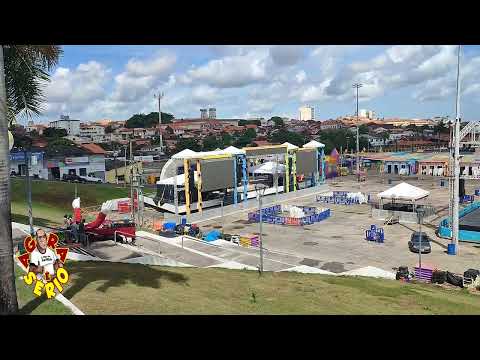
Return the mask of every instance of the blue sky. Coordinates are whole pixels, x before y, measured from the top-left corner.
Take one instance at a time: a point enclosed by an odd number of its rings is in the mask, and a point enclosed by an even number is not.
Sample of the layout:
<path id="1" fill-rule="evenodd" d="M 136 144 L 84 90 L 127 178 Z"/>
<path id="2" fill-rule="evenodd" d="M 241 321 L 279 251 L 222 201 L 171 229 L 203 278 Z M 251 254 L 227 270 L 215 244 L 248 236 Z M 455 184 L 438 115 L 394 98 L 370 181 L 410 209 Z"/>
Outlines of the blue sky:
<path id="1" fill-rule="evenodd" d="M 315 106 L 317 120 L 322 120 L 355 113 L 355 94 L 351 85 L 358 81 L 364 85 L 360 90 L 360 108 L 373 110 L 381 117 L 402 117 L 421 118 L 447 115 L 455 117 L 456 46 L 359 46 L 298 46 L 294 45 L 266 46 L 240 45 L 148 46 L 128 45 L 63 46 L 64 54 L 45 90 L 46 100 L 44 113 L 37 121 L 44 122 L 56 119 L 63 113 L 86 122 L 104 119 L 124 120 L 136 113 L 146 113 L 158 110 L 154 95 L 160 90 L 165 93 L 162 110 L 173 114 L 178 118 L 198 117 L 201 107 L 216 107 L 218 118 L 287 116 L 294 118 L 298 117 L 298 108 L 303 105 Z M 479 119 L 478 102 L 480 92 L 480 46 L 464 46 L 462 52 L 462 91 L 461 114 L 465 120 Z"/>

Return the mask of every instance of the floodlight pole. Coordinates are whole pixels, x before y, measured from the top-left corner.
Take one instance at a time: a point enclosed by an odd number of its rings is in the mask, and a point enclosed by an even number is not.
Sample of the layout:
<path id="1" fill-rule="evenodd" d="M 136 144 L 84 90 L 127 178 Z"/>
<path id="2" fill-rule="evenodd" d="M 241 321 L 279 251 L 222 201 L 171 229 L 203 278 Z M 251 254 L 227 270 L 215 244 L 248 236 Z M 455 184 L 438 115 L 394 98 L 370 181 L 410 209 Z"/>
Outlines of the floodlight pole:
<path id="1" fill-rule="evenodd" d="M 161 126 L 161 100 L 164 96 L 164 94 L 162 91 L 158 96 L 156 95 L 153 97 L 158 97 L 158 101 L 159 117 L 159 127 L 160 145 L 160 150 L 162 153 L 163 155 L 163 138 L 160 126 Z"/>
<path id="2" fill-rule="evenodd" d="M 354 86 L 352 87 L 356 89 L 356 118 L 357 122 L 356 127 L 356 159 L 357 179 L 358 183 L 360 181 L 360 177 L 359 170 L 360 172 L 359 161 L 359 109 L 358 111 L 359 103 L 358 105 L 359 98 L 358 93 L 358 89 L 363 86 L 363 85 L 359 83 L 356 83 L 352 85 Z"/>
<path id="3" fill-rule="evenodd" d="M 262 189 L 260 189 L 258 193 L 259 199 L 259 228 L 260 256 L 260 274 L 263 275 L 263 248 L 262 229 Z"/>
<path id="4" fill-rule="evenodd" d="M 452 242 L 455 248 L 455 254 L 458 254 L 459 230 L 459 191 L 460 169 L 460 156 L 459 152 L 460 148 L 460 110 L 460 61 L 461 45 L 458 46 L 457 63 L 456 109 L 454 136 L 454 183 L 453 190 L 452 229 Z"/>

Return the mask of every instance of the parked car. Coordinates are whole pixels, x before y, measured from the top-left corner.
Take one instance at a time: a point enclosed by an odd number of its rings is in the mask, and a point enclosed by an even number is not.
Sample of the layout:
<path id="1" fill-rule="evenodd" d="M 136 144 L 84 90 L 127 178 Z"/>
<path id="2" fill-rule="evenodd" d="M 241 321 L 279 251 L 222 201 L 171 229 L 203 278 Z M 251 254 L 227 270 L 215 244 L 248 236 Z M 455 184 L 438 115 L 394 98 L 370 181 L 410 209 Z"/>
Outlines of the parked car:
<path id="1" fill-rule="evenodd" d="M 425 232 L 420 233 L 418 232 L 414 232 L 411 236 L 411 238 L 408 244 L 410 251 L 417 253 L 420 251 L 420 239 L 421 241 L 421 252 L 424 253 L 430 253 L 431 251 L 431 246 L 430 242 L 431 240 Z"/>
<path id="2" fill-rule="evenodd" d="M 62 181 L 73 182 L 86 183 L 87 181 L 81 177 L 75 174 L 63 174 Z"/>
<path id="3" fill-rule="evenodd" d="M 91 176 L 79 176 L 87 182 L 96 183 L 103 183 L 103 180 L 99 178 Z"/>

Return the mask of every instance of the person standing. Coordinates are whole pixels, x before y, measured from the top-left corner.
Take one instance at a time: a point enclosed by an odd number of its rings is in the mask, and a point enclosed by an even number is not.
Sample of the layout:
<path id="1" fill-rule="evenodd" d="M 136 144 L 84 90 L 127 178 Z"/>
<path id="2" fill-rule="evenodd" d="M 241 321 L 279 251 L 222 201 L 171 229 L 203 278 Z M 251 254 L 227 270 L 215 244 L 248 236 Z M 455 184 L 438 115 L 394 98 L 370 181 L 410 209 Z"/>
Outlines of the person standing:
<path id="1" fill-rule="evenodd" d="M 79 227 L 78 222 L 73 222 L 71 226 L 71 232 L 75 243 L 78 243 L 79 241 L 79 232 L 78 234 Z"/>
<path id="2" fill-rule="evenodd" d="M 85 220 L 83 217 L 78 225 L 78 236 L 80 241 L 83 245 L 87 245 L 85 243 Z"/>

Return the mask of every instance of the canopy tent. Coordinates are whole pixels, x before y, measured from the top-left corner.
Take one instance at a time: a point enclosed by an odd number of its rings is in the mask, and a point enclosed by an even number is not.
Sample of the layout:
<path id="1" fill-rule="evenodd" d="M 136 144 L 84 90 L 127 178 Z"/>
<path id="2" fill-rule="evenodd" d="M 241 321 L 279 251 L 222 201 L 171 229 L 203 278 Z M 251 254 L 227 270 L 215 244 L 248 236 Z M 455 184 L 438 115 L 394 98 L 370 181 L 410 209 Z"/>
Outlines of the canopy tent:
<path id="1" fill-rule="evenodd" d="M 174 159 L 183 159 L 198 155 L 196 154 L 198 153 L 189 149 L 185 149 L 174 155 L 171 157 Z"/>
<path id="2" fill-rule="evenodd" d="M 281 145 L 286 146 L 287 146 L 287 150 L 289 151 L 291 150 L 295 150 L 299 148 L 299 147 L 290 143 L 286 142 Z"/>
<path id="3" fill-rule="evenodd" d="M 240 149 L 233 146 L 230 146 L 225 149 L 221 151 L 225 152 L 223 153 L 235 155 L 240 154 L 245 154 L 245 150 Z"/>
<path id="4" fill-rule="evenodd" d="M 416 201 L 424 198 L 428 196 L 430 192 L 414 186 L 404 182 L 403 182 L 381 193 L 377 194 L 377 197 L 381 199 L 403 200 L 410 201 Z"/>
<path id="5" fill-rule="evenodd" d="M 157 181 L 157 184 L 162 185 L 174 185 L 175 183 L 175 176 L 173 176 Z M 185 181 L 185 177 L 184 173 L 176 176 L 176 182 L 177 186 L 184 186 Z M 198 182 L 198 175 L 197 171 L 194 171 L 194 179 L 196 185 Z"/>
<path id="6" fill-rule="evenodd" d="M 254 171 L 255 174 L 266 174 L 285 173 L 286 168 L 284 164 L 282 164 L 274 162 L 269 161 L 262 164 L 257 167 Z"/>
<path id="7" fill-rule="evenodd" d="M 311 141 L 307 143 L 302 146 L 304 148 L 324 148 L 325 146 L 324 144 L 314 140 L 311 140 Z"/>

